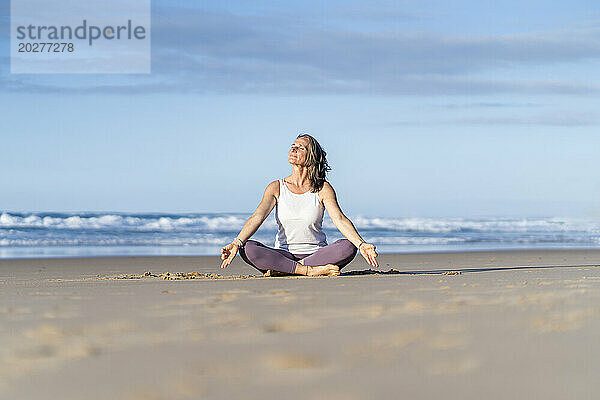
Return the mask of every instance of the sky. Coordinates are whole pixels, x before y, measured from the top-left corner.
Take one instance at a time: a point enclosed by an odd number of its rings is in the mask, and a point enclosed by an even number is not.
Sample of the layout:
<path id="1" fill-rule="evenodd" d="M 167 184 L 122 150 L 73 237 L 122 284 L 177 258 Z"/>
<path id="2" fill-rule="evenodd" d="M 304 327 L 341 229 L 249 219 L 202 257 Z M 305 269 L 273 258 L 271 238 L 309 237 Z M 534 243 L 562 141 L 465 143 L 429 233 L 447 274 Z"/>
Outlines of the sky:
<path id="1" fill-rule="evenodd" d="M 152 74 L 11 74 L 9 57 L 10 11 L 7 0 L 0 3 L 0 169 L 2 176 L 0 211 L 254 212 L 268 183 L 291 173 L 286 154 L 295 137 L 304 131 L 313 135 L 324 146 L 333 169 L 329 176 L 343 210 L 350 215 L 410 217 L 552 216 L 600 218 L 599 100 L 600 96 L 600 4 L 596 1 L 549 2 L 543 1 L 309 1 L 152 1 Z"/>

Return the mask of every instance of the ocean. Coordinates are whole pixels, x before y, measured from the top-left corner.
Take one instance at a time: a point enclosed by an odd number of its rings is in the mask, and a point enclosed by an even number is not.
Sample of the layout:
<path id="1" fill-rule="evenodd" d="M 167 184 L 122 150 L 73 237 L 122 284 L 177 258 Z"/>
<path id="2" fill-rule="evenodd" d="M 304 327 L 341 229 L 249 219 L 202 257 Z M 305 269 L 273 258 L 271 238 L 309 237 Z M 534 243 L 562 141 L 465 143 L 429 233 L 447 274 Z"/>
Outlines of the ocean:
<path id="1" fill-rule="evenodd" d="M 231 241 L 238 234 L 249 214 L 239 213 L 188 213 L 184 214 L 93 212 L 61 213 L 55 212 L 13 212 L 5 211 L 0 214 L 0 258 L 138 255 L 220 255 L 220 248 Z M 600 248 L 600 221 L 557 217 L 537 218 L 415 218 L 348 215 L 365 240 L 376 245 L 379 253 L 404 252 L 483 250 L 551 248 L 557 249 L 574 248 Z M 273 247 L 277 226 L 272 213 L 252 238 Z M 326 214 L 324 227 L 329 243 L 343 237 Z"/>

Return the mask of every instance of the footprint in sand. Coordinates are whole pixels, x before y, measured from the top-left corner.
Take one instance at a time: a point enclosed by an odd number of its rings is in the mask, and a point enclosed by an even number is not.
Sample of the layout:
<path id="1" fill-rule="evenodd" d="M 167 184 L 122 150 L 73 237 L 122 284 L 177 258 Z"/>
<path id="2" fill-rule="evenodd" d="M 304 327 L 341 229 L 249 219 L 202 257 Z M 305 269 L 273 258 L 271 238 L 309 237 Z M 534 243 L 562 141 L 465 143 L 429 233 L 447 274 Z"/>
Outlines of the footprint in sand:
<path id="1" fill-rule="evenodd" d="M 404 303 L 402 308 L 404 312 L 409 313 L 418 313 L 423 311 L 427 309 L 427 305 L 424 303 L 420 301 L 416 300 L 411 300 L 404 302 Z"/>
<path id="2" fill-rule="evenodd" d="M 277 303 L 282 304 L 284 304 L 292 302 L 297 300 L 297 297 L 295 296 L 282 296 L 284 297 L 277 298 Z"/>
<path id="3" fill-rule="evenodd" d="M 20 307 L 0 307 L 0 314 L 12 314 L 14 315 L 19 314 L 29 314 L 32 312 L 30 308 Z"/>
<path id="4" fill-rule="evenodd" d="M 469 340 L 467 336 L 461 335 L 437 335 L 432 337 L 428 340 L 428 344 L 431 348 L 436 349 L 444 350 L 451 349 L 464 348 L 468 346 Z"/>
<path id="5" fill-rule="evenodd" d="M 378 364 L 393 364 L 397 362 L 398 357 L 410 347 L 415 346 L 422 345 L 428 334 L 423 329 L 407 329 L 388 333 L 375 335 L 363 343 L 352 347 L 348 347 L 344 349 L 344 353 L 349 357 L 348 362 L 352 364 L 362 365 L 366 362 Z"/>
<path id="6" fill-rule="evenodd" d="M 215 299 L 216 301 L 225 303 L 235 301 L 238 297 L 239 296 L 235 293 L 224 292 L 217 295 Z"/>
<path id="7" fill-rule="evenodd" d="M 268 292 L 267 295 L 271 296 L 275 296 L 284 295 L 289 293 L 289 290 L 281 289 L 275 289 Z"/>
<path id="8" fill-rule="evenodd" d="M 382 349 L 389 348 L 401 348 L 406 346 L 420 341 L 426 337 L 425 331 L 419 329 L 415 329 L 413 330 L 408 330 L 395 332 L 390 334 L 377 337 L 371 342 L 374 348 Z"/>
<path id="9" fill-rule="evenodd" d="M 194 341 L 203 341 L 205 338 L 205 336 L 203 332 L 199 330 L 195 329 L 188 332 L 188 336 L 189 340 Z"/>
<path id="10" fill-rule="evenodd" d="M 322 367 L 324 364 L 323 360 L 313 355 L 297 353 L 274 353 L 276 354 L 267 355 L 263 360 L 264 364 L 269 368 L 274 370 L 289 369 L 313 369 Z"/>
<path id="11" fill-rule="evenodd" d="M 479 360 L 473 356 L 468 356 L 463 358 L 440 360 L 434 362 L 425 368 L 427 372 L 432 375 L 461 375 L 472 371 L 476 369 L 480 366 Z"/>
<path id="12" fill-rule="evenodd" d="M 378 318 L 385 314 L 386 308 L 382 305 L 375 305 L 371 306 L 367 309 L 357 314 L 364 316 L 368 318 Z"/>
<path id="13" fill-rule="evenodd" d="M 536 331 L 540 333 L 561 332 L 579 330 L 584 324 L 584 323 L 598 313 L 596 310 L 590 309 L 583 309 L 579 310 L 574 310 L 567 312 L 562 312 L 550 313 L 540 316 L 534 318 L 531 323 L 531 327 Z"/>
<path id="14" fill-rule="evenodd" d="M 263 330 L 268 333 L 285 332 L 307 332 L 312 331 L 320 327 L 320 325 L 317 321 L 300 316 L 291 316 L 291 317 L 269 323 L 263 326 Z"/>
<path id="15" fill-rule="evenodd" d="M 168 303 L 164 306 L 160 306 L 159 308 L 162 308 L 172 306 L 178 307 L 179 306 L 191 306 L 204 305 L 208 303 L 210 298 L 206 297 L 189 297 L 177 301 L 173 301 Z"/>
<path id="16" fill-rule="evenodd" d="M 80 315 L 79 313 L 75 311 L 63 310 L 56 310 L 52 311 L 48 311 L 44 312 L 43 317 L 43 318 L 48 319 L 70 319 L 76 317 Z"/>
<path id="17" fill-rule="evenodd" d="M 290 294 L 290 290 L 280 289 L 275 289 L 265 293 L 261 293 L 259 297 L 265 297 L 271 299 L 278 304 L 284 304 L 292 302 L 297 300 L 298 298 L 297 296 Z"/>

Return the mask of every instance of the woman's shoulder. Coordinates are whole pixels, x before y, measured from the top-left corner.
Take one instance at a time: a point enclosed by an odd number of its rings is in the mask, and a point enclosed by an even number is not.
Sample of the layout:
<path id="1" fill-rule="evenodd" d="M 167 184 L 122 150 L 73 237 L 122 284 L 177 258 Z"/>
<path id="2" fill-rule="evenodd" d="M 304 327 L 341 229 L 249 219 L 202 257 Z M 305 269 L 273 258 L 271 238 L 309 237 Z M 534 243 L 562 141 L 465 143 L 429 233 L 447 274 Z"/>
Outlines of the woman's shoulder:
<path id="1" fill-rule="evenodd" d="M 318 192 L 326 192 L 333 191 L 333 187 L 330 183 L 329 181 L 324 181 L 321 190 Z"/>
<path id="2" fill-rule="evenodd" d="M 323 184 L 322 188 L 319 190 L 318 194 L 321 201 L 323 201 L 323 200 L 331 197 L 335 197 L 335 192 L 332 185 L 327 181 L 326 180 Z"/>
<path id="3" fill-rule="evenodd" d="M 332 190 L 333 188 L 329 181 L 324 181 L 323 184 L 323 186 L 321 190 Z"/>
<path id="4" fill-rule="evenodd" d="M 265 191 L 271 194 L 277 198 L 279 197 L 280 189 L 280 181 L 279 179 L 273 181 L 268 184 L 266 189 Z"/>

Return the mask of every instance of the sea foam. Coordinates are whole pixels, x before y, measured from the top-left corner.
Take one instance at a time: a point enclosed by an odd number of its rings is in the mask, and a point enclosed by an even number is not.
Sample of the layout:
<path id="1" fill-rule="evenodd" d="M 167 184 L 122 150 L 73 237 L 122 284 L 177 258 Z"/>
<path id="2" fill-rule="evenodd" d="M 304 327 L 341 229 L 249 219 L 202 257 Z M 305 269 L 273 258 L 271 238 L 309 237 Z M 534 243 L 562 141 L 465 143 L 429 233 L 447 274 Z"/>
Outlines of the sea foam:
<path id="1" fill-rule="evenodd" d="M 123 247 L 167 248 L 176 253 L 177 249 L 194 248 L 197 254 L 214 254 L 220 247 L 230 242 L 239 232 L 250 214 L 236 213 L 188 213 L 184 214 L 97 212 L 64 213 L 48 212 L 17 212 L 5 211 L 0 213 L 0 246 L 3 250 L 0 257 L 10 256 L 12 249 L 21 249 L 19 254 L 26 252 L 25 248 L 37 249 L 44 248 L 88 248 L 91 255 L 95 254 L 93 248 L 113 248 L 117 255 Z M 379 251 L 403 251 L 435 249 L 503 248 L 568 247 L 598 247 L 600 243 L 600 223 L 591 220 L 553 217 L 545 218 L 435 218 L 409 217 L 387 217 L 351 215 L 350 218 L 364 239 L 378 246 Z M 269 246 L 273 246 L 277 225 L 272 214 L 252 238 Z M 326 214 L 323 225 L 329 243 L 343 237 Z"/>

